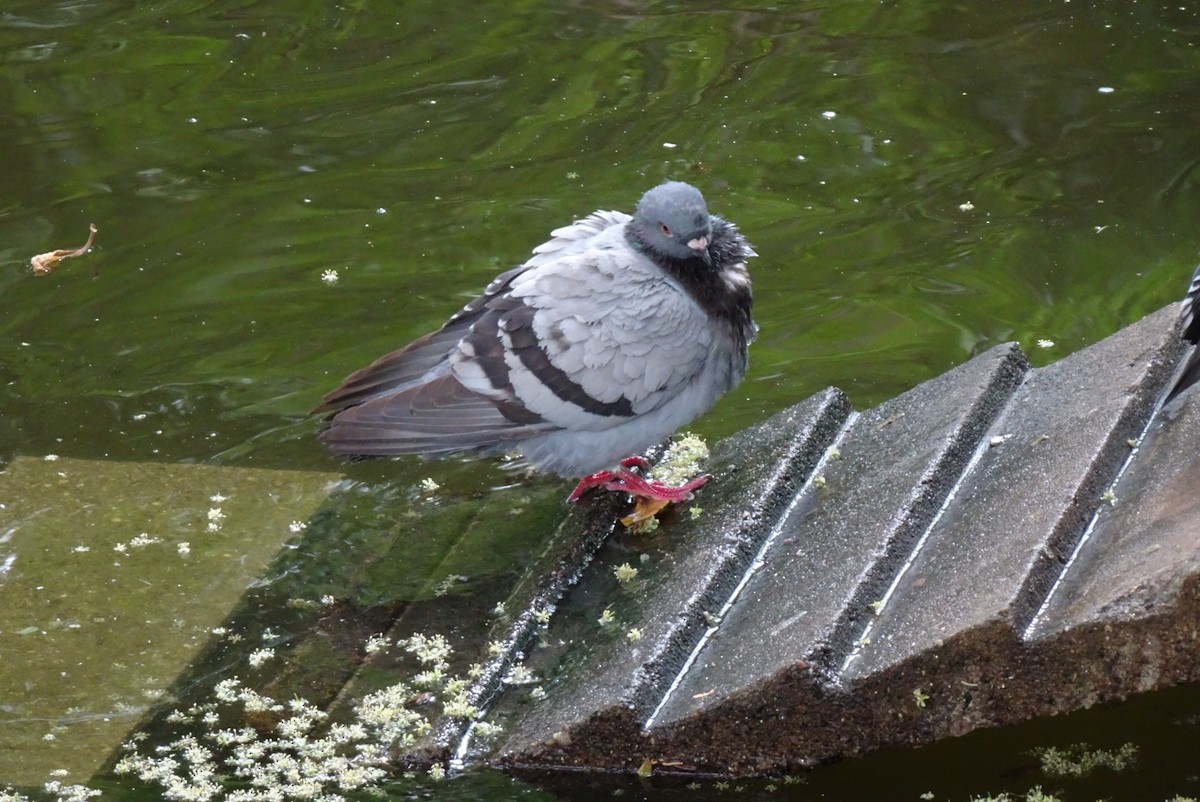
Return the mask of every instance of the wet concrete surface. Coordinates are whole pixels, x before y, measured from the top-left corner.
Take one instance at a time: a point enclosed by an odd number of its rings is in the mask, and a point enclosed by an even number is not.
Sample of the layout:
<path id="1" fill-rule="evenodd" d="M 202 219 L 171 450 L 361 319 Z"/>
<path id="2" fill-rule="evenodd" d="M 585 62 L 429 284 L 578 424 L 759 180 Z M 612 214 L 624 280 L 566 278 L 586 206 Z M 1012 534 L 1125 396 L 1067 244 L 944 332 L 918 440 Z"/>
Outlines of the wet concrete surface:
<path id="1" fill-rule="evenodd" d="M 551 643 L 562 641 L 578 648 L 531 655 L 530 667 L 543 676 L 554 675 L 557 656 L 576 664 L 562 683 L 551 683 L 546 700 L 514 709 L 502 707 L 501 714 L 517 720 L 509 734 L 510 744 L 570 739 L 573 729 L 586 728 L 588 739 L 603 745 L 609 733 L 624 733 L 637 728 L 649 716 L 758 553 L 776 521 L 837 436 L 850 410 L 843 395 L 829 390 L 750 429 L 747 437 L 726 440 L 714 447 L 710 467 L 722 492 L 740 503 L 709 506 L 706 499 L 695 503 L 703 512 L 695 520 L 686 511 L 653 536 L 635 536 L 632 542 L 619 538 L 609 543 L 590 566 L 570 595 L 598 599 L 617 610 L 612 625 L 598 623 L 602 608 L 584 605 L 589 614 L 552 622 L 543 639 Z M 622 588 L 613 578 L 614 563 L 637 567 L 637 577 Z"/>
<path id="2" fill-rule="evenodd" d="M 1170 608 L 1184 591 L 1184 586 L 1200 573 L 1200 451 L 1195 447 L 1200 440 L 1200 400 L 1188 393 L 1157 417 L 1137 446 L 1137 453 L 1099 511 L 1095 524 L 1026 633 L 1033 639 L 1045 639 L 1084 624 L 1142 618 Z"/>
<path id="3" fill-rule="evenodd" d="M 807 664 L 813 672 L 833 677 L 872 614 L 871 602 L 883 597 L 889 582 L 941 505 L 990 422 L 1003 406 L 1027 369 L 1024 358 L 1014 346 L 1001 346 L 949 373 L 855 418 L 851 427 L 835 445 L 816 482 L 783 519 L 761 565 L 653 723 L 661 726 L 712 708 L 797 663 Z"/>
<path id="4" fill-rule="evenodd" d="M 848 679 L 867 676 L 966 630 L 1000 619 L 1022 632 L 1056 579 L 1146 423 L 1172 365 L 1169 321 L 1151 317 L 1123 331 L 1122 336 L 1091 346 L 1042 369 L 1032 371 L 988 435 L 988 443 L 903 576 L 875 621 L 871 638 L 845 672 Z"/>
<path id="5" fill-rule="evenodd" d="M 819 461 L 802 460 L 788 472 L 792 498 L 766 504 L 727 474 L 699 496 L 706 514 L 696 522 L 670 520 L 662 529 L 671 544 L 624 541 L 620 531 L 601 550 L 600 568 L 582 573 L 543 639 L 563 645 L 533 659 L 551 689 L 539 703 L 498 701 L 492 714 L 509 729 L 489 759 L 513 769 L 568 767 L 634 771 L 648 760 L 662 770 L 734 774 L 775 773 L 894 745 L 921 743 L 1200 678 L 1196 661 L 1200 546 L 1195 456 L 1187 449 L 1200 418 L 1186 400 L 1143 434 L 1180 352 L 1171 307 L 1048 367 L 1030 370 L 1016 346 L 1001 346 L 872 410 L 847 416 L 833 437 L 814 438 L 812 406 L 719 444 L 725 458 L 749 459 L 758 473 L 769 475 L 785 426 L 824 454 Z M 607 636 L 582 613 L 572 614 L 573 600 L 617 598 L 622 627 L 637 629 L 638 641 Z M 605 575 L 604 548 L 650 555 L 637 589 L 617 588 Z M 745 537 L 747 519 L 760 535 Z"/>

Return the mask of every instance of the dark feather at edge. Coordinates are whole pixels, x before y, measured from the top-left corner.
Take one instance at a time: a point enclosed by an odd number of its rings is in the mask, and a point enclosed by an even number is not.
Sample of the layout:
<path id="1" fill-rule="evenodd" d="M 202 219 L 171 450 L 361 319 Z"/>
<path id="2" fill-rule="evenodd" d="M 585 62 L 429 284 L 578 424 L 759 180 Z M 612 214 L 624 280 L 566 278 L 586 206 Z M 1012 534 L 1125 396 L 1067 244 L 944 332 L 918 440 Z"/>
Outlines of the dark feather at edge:
<path id="1" fill-rule="evenodd" d="M 1193 274 L 1187 294 L 1183 302 L 1179 320 L 1181 339 L 1194 344 L 1200 342 L 1200 265 Z M 1169 402 L 1180 394 L 1200 381 L 1200 348 L 1194 348 L 1187 358 L 1184 368 L 1164 400 L 1164 404 Z"/>

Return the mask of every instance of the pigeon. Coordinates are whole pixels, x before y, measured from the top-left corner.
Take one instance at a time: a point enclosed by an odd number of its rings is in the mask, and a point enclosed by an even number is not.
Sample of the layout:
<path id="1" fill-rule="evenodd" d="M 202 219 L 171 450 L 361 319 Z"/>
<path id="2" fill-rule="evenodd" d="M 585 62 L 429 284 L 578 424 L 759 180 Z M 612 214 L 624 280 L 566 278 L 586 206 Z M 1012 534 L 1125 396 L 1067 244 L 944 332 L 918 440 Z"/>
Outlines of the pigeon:
<path id="1" fill-rule="evenodd" d="M 1200 342 L 1200 265 L 1193 274 L 1188 291 L 1182 303 L 1178 324 L 1181 338 L 1193 344 Z M 1193 349 L 1174 385 L 1164 399 L 1164 406 L 1200 380 L 1200 349 Z"/>
<path id="2" fill-rule="evenodd" d="M 664 501 L 684 501 L 710 477 L 703 476 L 673 488 L 636 474 L 647 465 L 639 455 L 703 413 L 745 376 L 749 345 L 756 335 L 747 260 L 756 254 L 734 224 L 709 213 L 703 195 L 688 183 L 668 181 L 645 192 L 632 214 L 600 210 L 556 231 L 524 263 L 496 277 L 483 292 L 433 332 L 349 375 L 313 412 L 330 413 L 320 439 L 337 454 L 354 457 L 418 454 L 427 456 L 520 454 L 520 465 L 566 477 L 585 476 L 568 500 L 577 500 L 587 488 L 601 487 Z"/>

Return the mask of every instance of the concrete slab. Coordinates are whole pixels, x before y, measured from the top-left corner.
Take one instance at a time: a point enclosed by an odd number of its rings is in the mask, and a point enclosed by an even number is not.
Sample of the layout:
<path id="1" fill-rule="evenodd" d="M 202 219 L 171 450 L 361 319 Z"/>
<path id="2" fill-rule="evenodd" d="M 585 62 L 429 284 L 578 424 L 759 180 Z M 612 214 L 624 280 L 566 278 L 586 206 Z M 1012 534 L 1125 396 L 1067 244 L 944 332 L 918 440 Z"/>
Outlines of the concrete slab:
<path id="1" fill-rule="evenodd" d="M 822 486 L 809 488 L 778 528 L 778 536 L 756 572 L 654 722 L 659 727 L 716 708 L 733 695 L 754 693 L 757 686 L 778 672 L 806 663 L 818 674 L 833 678 L 872 614 L 871 602 L 880 599 L 953 487 L 989 425 L 1001 411 L 1029 367 L 1016 344 L 1000 346 L 857 417 L 836 445 L 837 455 L 822 467 Z"/>
<path id="2" fill-rule="evenodd" d="M 544 650 L 529 657 L 536 675 L 552 678 L 547 698 L 533 705 L 522 699 L 502 705 L 498 715 L 515 719 L 500 752 L 522 756 L 560 754 L 563 743 L 587 744 L 587 750 L 616 750 L 629 732 L 638 730 L 681 669 L 693 647 L 738 582 L 781 514 L 839 431 L 850 410 L 842 394 L 829 390 L 752 428 L 746 437 L 726 440 L 714 447 L 709 467 L 716 476 L 695 501 L 705 512 L 694 520 L 685 511 L 653 536 L 637 536 L 638 544 L 612 538 L 570 594 L 580 614 L 559 613 L 542 641 L 567 643 L 565 650 Z M 586 765 L 606 765 L 631 760 L 630 754 L 589 755 L 586 750 L 570 758 Z M 638 569 L 636 581 L 619 588 L 612 570 L 622 559 Z M 607 627 L 597 621 L 603 609 L 615 609 L 614 622 Z M 627 555 L 635 549 L 652 556 L 645 562 Z"/>
<path id="3" fill-rule="evenodd" d="M 288 524 L 308 519 L 340 477 L 330 474 L 208 466 L 107 462 L 19 457 L 0 472 L 0 665 L 0 780 L 19 785 L 40 785 L 52 770 L 67 769 L 70 782 L 86 782 L 203 648 L 247 587 L 258 579 L 277 552 L 294 534 Z"/>
<path id="4" fill-rule="evenodd" d="M 1147 437 L 1142 446 L 1158 468 L 1131 466 L 1108 515 L 1131 515 L 1128 522 L 1101 520 L 1094 551 L 1083 550 L 1044 614 L 1074 617 L 1036 639 L 1023 636 L 1151 414 L 1179 351 L 1174 331 L 1175 307 L 1169 307 L 1056 364 L 1020 375 L 1021 360 L 1011 348 L 994 352 L 855 419 L 839 442 L 839 452 L 777 528 L 758 570 L 732 592 L 733 602 L 703 635 L 708 640 L 684 662 L 670 648 L 690 598 L 710 613 L 721 598 L 706 589 L 728 587 L 696 568 L 696 554 L 723 560 L 718 540 L 673 539 L 668 550 L 611 537 L 551 625 L 549 637 L 573 641 L 547 676 L 555 686 L 545 703 L 501 701 L 497 719 L 511 723 L 509 738 L 495 760 L 519 770 L 580 766 L 631 772 L 648 759 L 660 769 L 735 774 L 775 773 L 889 746 L 914 744 L 1068 709 L 1200 677 L 1194 653 L 1200 618 L 1199 548 L 1184 522 L 1194 507 L 1193 427 L 1187 407 L 1171 431 Z M 606 576 L 623 554 L 649 554 L 651 569 L 634 602 Z M 587 627 L 606 605 L 652 638 L 645 649 Z M 1163 488 L 1163 502 L 1122 505 L 1123 494 L 1151 496 Z M 734 437 L 745 459 L 764 431 Z M 739 511 L 756 507 L 735 496 L 716 500 Z M 1145 530 L 1143 535 L 1112 534 L 1108 528 Z M 1107 565 L 1110 554 L 1128 564 L 1125 569 Z"/>
<path id="5" fill-rule="evenodd" d="M 1151 425 L 1114 489 L 1112 498 L 1101 507 L 1093 526 L 1026 634 L 1035 641 L 1085 625 L 1144 618 L 1168 610 L 1177 601 L 1186 581 L 1200 575 L 1200 452 L 1200 396 L 1189 392 Z"/>
<path id="6" fill-rule="evenodd" d="M 887 599 L 861 649 L 842 675 L 847 681 L 867 677 L 971 629 L 1001 620 L 1022 632 L 1043 601 L 1108 488 L 1151 415 L 1158 394 L 1169 376 L 1176 357 L 1175 309 L 1169 307 L 1096 344 L 1030 374 L 1003 415 L 989 431 L 989 443 Z"/>

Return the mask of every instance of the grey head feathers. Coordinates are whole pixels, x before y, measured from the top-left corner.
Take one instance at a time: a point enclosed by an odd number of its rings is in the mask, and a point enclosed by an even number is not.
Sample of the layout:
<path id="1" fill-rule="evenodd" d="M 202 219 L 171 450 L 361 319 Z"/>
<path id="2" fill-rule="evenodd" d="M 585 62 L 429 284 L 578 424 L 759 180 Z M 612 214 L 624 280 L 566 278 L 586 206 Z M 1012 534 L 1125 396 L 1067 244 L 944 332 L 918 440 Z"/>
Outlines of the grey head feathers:
<path id="1" fill-rule="evenodd" d="M 697 189 L 683 182 L 669 181 L 646 192 L 637 205 L 631 225 L 630 237 L 632 243 L 652 254 L 677 260 L 700 259 L 709 261 L 708 247 L 712 234 L 712 226 L 708 210 L 703 197 Z"/>

